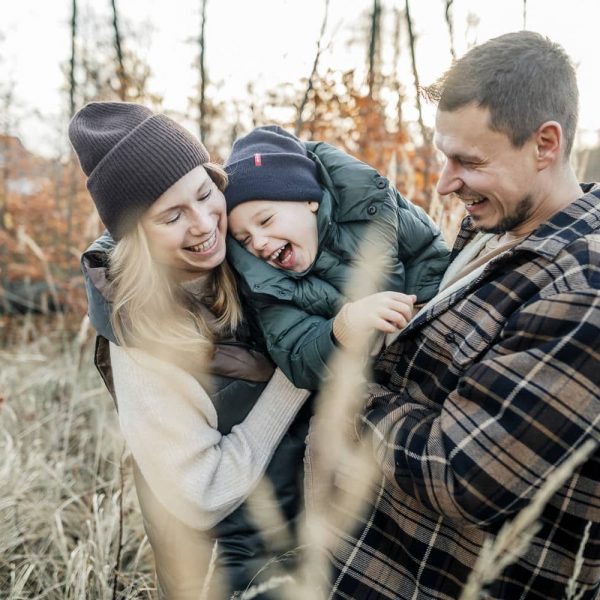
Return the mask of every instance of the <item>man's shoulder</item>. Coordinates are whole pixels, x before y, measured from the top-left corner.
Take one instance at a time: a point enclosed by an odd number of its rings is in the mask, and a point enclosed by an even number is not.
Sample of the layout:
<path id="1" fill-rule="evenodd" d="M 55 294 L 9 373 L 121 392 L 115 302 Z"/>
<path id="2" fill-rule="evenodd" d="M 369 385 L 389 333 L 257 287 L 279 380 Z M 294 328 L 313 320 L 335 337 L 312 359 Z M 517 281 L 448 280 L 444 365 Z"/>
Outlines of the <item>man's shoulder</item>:
<path id="1" fill-rule="evenodd" d="M 576 238 L 562 248 L 561 252 L 557 254 L 553 261 L 561 272 L 564 272 L 564 279 L 584 278 L 590 288 L 600 290 L 600 231 L 596 231 Z"/>

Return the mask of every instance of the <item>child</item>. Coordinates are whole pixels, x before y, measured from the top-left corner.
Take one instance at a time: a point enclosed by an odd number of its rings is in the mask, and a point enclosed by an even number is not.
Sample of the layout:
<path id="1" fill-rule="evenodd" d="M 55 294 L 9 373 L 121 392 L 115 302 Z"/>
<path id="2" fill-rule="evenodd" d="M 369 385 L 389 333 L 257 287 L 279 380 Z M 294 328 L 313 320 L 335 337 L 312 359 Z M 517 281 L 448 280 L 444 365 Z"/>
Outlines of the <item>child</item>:
<path id="1" fill-rule="evenodd" d="M 229 231 L 236 240 L 228 244 L 228 255 L 242 282 L 241 288 L 265 337 L 268 352 L 279 367 L 299 387 L 316 390 L 326 372 L 326 363 L 336 343 L 344 344 L 349 328 L 358 327 L 390 333 L 405 326 L 411 317 L 413 302 L 422 303 L 434 296 L 449 260 L 449 251 L 438 229 L 423 211 L 404 198 L 373 168 L 323 142 L 303 142 L 277 125 L 257 128 L 235 142 L 225 168 L 230 180 L 225 192 L 229 217 Z M 382 292 L 350 303 L 344 296 L 344 290 L 366 234 L 372 226 L 385 251 Z"/>

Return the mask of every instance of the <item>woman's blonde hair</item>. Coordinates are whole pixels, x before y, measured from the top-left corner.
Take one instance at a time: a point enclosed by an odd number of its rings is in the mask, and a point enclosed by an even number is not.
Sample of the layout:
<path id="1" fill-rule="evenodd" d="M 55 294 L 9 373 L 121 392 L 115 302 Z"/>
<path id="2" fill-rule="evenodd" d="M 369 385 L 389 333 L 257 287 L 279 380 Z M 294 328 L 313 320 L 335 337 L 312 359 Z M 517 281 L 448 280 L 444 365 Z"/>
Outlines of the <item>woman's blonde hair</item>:
<path id="1" fill-rule="evenodd" d="M 111 282 L 112 310 L 111 320 L 116 339 L 121 346 L 139 348 L 153 355 L 175 363 L 199 379 L 205 379 L 207 361 L 212 355 L 214 334 L 232 334 L 241 322 L 241 310 L 234 275 L 226 261 L 207 273 L 206 292 L 207 303 L 205 307 L 216 317 L 216 322 L 209 327 L 200 303 L 175 280 L 169 268 L 153 260 L 143 225 L 139 224 L 120 240 L 111 253 L 109 275 Z M 220 166 L 207 162 L 203 166 L 221 192 L 227 185 L 227 176 Z"/>

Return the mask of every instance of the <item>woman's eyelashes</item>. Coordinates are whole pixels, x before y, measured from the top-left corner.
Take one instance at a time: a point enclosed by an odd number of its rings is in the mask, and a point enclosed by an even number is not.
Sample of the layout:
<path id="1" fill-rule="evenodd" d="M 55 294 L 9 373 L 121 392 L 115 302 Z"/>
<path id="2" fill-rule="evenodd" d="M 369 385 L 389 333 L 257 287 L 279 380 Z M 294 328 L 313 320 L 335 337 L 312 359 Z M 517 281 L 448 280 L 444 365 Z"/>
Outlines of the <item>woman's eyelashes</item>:
<path id="1" fill-rule="evenodd" d="M 178 221 L 181 215 L 181 212 L 179 212 L 170 218 L 165 222 L 167 225 L 172 224 Z"/>
<path id="2" fill-rule="evenodd" d="M 183 211 L 179 211 L 164 222 L 167 224 L 172 224 L 176 222 L 180 219 L 182 212 Z M 206 200 L 209 198 L 212 192 L 212 189 L 210 189 L 205 193 L 200 195 L 195 199 L 199 202 Z"/>

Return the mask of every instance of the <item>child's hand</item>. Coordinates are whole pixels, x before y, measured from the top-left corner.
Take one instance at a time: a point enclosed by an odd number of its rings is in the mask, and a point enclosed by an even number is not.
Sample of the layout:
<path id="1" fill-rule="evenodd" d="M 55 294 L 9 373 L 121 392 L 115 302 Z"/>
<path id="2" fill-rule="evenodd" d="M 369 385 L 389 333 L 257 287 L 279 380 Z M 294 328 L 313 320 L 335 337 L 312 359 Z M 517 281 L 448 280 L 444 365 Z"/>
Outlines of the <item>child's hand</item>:
<path id="1" fill-rule="evenodd" d="M 388 291 L 374 294 L 353 302 L 344 305 L 333 321 L 333 332 L 336 339 L 343 345 L 349 331 L 357 329 L 362 332 L 380 331 L 386 333 L 393 333 L 405 327 L 412 317 L 414 304 L 417 296 Z"/>

